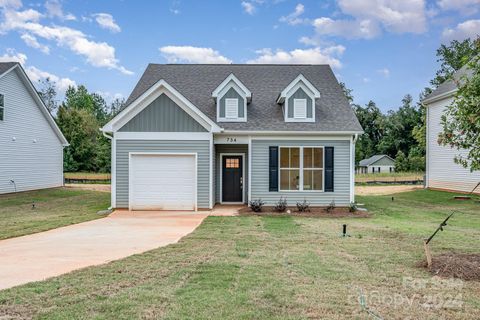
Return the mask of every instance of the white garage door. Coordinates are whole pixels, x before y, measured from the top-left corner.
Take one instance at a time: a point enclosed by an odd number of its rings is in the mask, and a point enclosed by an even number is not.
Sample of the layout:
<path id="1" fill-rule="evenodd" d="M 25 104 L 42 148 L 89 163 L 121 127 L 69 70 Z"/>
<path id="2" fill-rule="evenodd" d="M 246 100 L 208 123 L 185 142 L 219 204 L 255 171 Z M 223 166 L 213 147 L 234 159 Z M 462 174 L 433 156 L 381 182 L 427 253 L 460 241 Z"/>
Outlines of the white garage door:
<path id="1" fill-rule="evenodd" d="M 195 210 L 196 187 L 195 178 L 196 180 L 195 155 L 163 155 L 155 154 L 143 155 L 138 154 L 131 156 L 130 170 L 130 208 L 133 210 Z"/>

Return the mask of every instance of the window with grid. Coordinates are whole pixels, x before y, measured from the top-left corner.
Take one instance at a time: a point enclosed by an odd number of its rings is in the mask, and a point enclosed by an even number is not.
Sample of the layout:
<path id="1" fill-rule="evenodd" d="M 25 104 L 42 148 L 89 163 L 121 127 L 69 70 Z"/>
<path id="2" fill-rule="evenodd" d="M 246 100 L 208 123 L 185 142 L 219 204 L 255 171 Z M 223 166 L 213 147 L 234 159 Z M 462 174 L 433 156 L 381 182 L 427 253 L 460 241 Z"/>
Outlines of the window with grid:
<path id="1" fill-rule="evenodd" d="M 324 166 L 324 153 L 322 147 L 280 147 L 280 191 L 287 191 L 295 190 L 304 191 L 323 191 L 323 178 L 324 174 L 323 170 Z"/>

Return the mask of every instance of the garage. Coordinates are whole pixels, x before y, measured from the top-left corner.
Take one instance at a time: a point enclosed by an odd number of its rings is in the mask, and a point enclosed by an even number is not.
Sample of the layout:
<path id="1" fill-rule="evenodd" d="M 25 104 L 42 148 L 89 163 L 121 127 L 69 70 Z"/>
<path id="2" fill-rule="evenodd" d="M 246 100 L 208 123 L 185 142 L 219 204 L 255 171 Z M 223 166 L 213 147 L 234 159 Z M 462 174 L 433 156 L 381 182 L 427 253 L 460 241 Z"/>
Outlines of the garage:
<path id="1" fill-rule="evenodd" d="M 196 154 L 169 154 L 147 153 L 130 153 L 129 168 L 129 206 L 130 210 L 196 210 Z"/>

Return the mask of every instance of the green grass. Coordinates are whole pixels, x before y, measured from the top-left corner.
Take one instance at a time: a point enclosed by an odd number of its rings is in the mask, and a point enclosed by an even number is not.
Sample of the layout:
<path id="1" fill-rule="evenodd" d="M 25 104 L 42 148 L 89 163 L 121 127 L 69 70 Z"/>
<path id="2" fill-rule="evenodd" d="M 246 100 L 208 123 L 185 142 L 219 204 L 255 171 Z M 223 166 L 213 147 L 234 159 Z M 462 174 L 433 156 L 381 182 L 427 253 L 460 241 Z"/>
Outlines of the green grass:
<path id="1" fill-rule="evenodd" d="M 355 174 L 355 183 L 361 183 L 379 181 L 393 181 L 414 181 L 423 180 L 424 176 L 423 172 L 383 172 L 379 173 L 373 173 L 359 174 Z"/>
<path id="2" fill-rule="evenodd" d="M 452 209 L 464 212 L 453 217 L 445 230 L 432 243 L 433 255 L 448 251 L 463 252 L 478 252 L 480 235 L 480 204 L 455 201 L 449 193 L 422 190 L 395 195 L 393 203 L 390 196 L 358 197 L 375 215 L 371 218 L 314 218 L 259 216 L 237 217 L 208 217 L 195 232 L 175 244 L 100 266 L 87 268 L 45 281 L 0 291 L 0 316 L 45 319 L 306 319 L 369 319 L 357 302 L 360 288 L 366 295 L 369 306 L 386 319 L 469 319 L 480 318 L 480 282 L 465 282 L 460 290 L 435 282 L 430 274 L 415 265 L 423 259 L 422 239 L 429 235 Z M 463 305 L 459 308 L 429 308 L 423 304 L 429 301 L 429 296 L 447 298 L 459 294 Z M 425 288 L 404 285 L 404 278 L 428 281 Z M 351 238 L 339 238 L 342 223 L 347 223 Z M 395 305 L 388 300 L 395 297 L 407 298 L 414 302 Z"/>
<path id="3" fill-rule="evenodd" d="M 48 230 L 63 226 L 86 221 L 102 217 L 95 213 L 108 207 L 110 199 L 109 193 L 67 189 L 61 188 L 48 189 L 4 195 L 0 195 L 0 240 Z M 32 208 L 32 204 L 35 204 L 35 209 Z"/>

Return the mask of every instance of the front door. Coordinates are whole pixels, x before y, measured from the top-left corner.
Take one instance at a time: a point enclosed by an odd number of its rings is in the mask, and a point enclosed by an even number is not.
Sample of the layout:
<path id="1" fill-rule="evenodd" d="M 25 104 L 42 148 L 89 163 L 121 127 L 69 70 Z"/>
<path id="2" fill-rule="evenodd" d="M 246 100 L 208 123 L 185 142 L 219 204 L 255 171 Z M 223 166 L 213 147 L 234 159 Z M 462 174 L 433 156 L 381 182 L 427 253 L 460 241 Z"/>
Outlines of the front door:
<path id="1" fill-rule="evenodd" d="M 242 202 L 243 182 L 243 165 L 242 156 L 234 156 L 224 155 L 222 162 L 222 202 Z"/>

